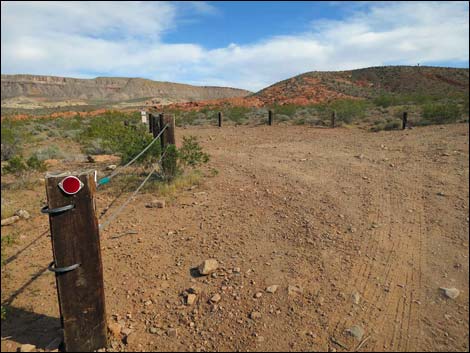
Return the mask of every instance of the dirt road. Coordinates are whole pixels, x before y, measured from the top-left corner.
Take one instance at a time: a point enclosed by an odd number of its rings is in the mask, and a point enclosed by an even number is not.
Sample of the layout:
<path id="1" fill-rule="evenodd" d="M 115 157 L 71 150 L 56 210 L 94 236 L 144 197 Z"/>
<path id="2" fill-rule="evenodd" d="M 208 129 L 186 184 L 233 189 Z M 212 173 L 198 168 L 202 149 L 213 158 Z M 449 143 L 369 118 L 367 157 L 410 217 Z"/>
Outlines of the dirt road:
<path id="1" fill-rule="evenodd" d="M 113 338 L 111 350 L 256 351 L 354 350 L 367 351 L 469 351 L 469 220 L 469 124 L 417 128 L 412 130 L 374 133 L 344 129 L 323 129 L 300 126 L 197 128 L 178 129 L 178 140 L 184 135 L 197 135 L 204 148 L 212 157 L 208 167 L 217 169 L 219 173 L 204 180 L 200 186 L 183 192 L 167 202 L 164 209 L 144 208 L 154 195 L 140 195 L 117 221 L 101 233 L 108 317 L 132 331 L 128 346 Z M 10 298 L 10 308 L 2 329 L 2 351 L 13 351 L 21 344 L 30 343 L 44 349 L 56 336 L 60 326 L 54 276 L 43 269 L 51 260 L 50 239 L 44 236 L 2 269 L 2 302 Z M 39 215 L 14 227 L 21 233 L 18 243 L 8 249 L 8 257 L 23 248 L 49 227 L 47 218 Z M 222 264 L 216 276 L 193 278 L 189 270 L 212 256 Z M 191 287 L 198 287 L 197 302 L 191 306 L 185 305 L 181 292 Z M 446 298 L 439 287 L 455 287 L 461 291 L 456 299 Z M 97 205 L 103 209 L 112 199 L 99 194 Z M 40 190 L 30 195 L 39 206 L 42 195 Z M 207 302 L 215 293 L 222 297 L 217 304 Z M 274 294 L 265 291 L 270 285 L 280 286 Z M 21 288 L 36 273 L 41 274 L 25 288 Z M 138 233 L 115 237 L 131 230 Z"/>

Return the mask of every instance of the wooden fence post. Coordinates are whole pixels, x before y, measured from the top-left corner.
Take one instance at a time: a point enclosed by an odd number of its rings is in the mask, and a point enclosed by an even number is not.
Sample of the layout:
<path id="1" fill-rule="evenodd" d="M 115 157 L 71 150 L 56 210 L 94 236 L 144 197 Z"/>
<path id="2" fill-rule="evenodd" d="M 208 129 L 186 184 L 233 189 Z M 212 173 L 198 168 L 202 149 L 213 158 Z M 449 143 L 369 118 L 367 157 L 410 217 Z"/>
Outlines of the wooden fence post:
<path id="1" fill-rule="evenodd" d="M 332 114 L 331 121 L 331 127 L 334 128 L 335 128 L 336 115 L 336 111 L 334 110 Z"/>
<path id="2" fill-rule="evenodd" d="M 155 118 L 155 116 L 153 114 L 149 113 L 149 117 L 148 121 L 149 127 L 149 132 L 152 133 L 153 133 L 153 125 L 154 127 L 153 121 Z"/>
<path id="3" fill-rule="evenodd" d="M 55 272 L 61 319 L 64 335 L 64 343 L 66 351 L 82 352 L 93 351 L 107 346 L 107 331 L 103 277 L 98 221 L 96 217 L 94 196 L 96 188 L 95 171 L 86 172 L 51 174 L 46 174 L 46 190 L 48 205 L 42 212 L 49 214 L 49 218 L 54 262 L 49 266 L 50 270 Z M 63 188 L 67 191 L 66 184 L 82 186 L 76 194 L 67 194 L 58 185 L 63 181 Z"/>
<path id="4" fill-rule="evenodd" d="M 268 122 L 269 126 L 272 126 L 273 118 L 273 114 L 272 110 L 269 110 L 268 113 Z"/>
<path id="5" fill-rule="evenodd" d="M 222 127 L 222 112 L 218 112 L 218 127 Z"/>
<path id="6" fill-rule="evenodd" d="M 165 132 L 161 135 L 160 139 L 161 143 L 161 153 L 163 154 L 164 151 L 167 143 L 166 142 L 166 132 Z M 163 113 L 159 114 L 159 129 L 160 131 L 164 128 L 165 124 L 165 118 Z"/>
<path id="7" fill-rule="evenodd" d="M 167 144 L 171 144 L 174 145 L 176 144 L 175 133 L 175 119 L 173 115 L 169 116 L 168 116 L 164 119 L 166 124 L 168 124 L 168 128 L 166 130 L 164 134 L 166 134 L 166 140 Z"/>
<path id="8" fill-rule="evenodd" d="M 402 129 L 404 130 L 406 129 L 407 121 L 407 112 L 403 112 L 402 123 Z"/>
<path id="9" fill-rule="evenodd" d="M 151 124 L 152 122 L 152 131 L 154 139 L 158 135 L 160 131 L 159 126 L 159 121 L 156 116 L 152 115 L 152 119 L 153 117 Z"/>

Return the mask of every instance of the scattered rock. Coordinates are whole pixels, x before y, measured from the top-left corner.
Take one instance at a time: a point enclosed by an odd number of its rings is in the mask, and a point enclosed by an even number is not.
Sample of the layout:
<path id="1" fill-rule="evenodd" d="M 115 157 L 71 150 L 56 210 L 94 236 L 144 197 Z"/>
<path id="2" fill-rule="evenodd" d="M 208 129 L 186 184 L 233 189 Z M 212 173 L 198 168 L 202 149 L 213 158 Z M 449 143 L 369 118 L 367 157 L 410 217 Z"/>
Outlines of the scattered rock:
<path id="1" fill-rule="evenodd" d="M 5 226 L 10 225 L 16 222 L 20 219 L 20 217 L 15 215 L 16 216 L 14 216 L 4 219 L 1 220 L 1 226 Z"/>
<path id="2" fill-rule="evenodd" d="M 279 287 L 279 285 L 272 285 L 266 288 L 266 292 L 273 294 L 276 292 Z"/>
<path id="3" fill-rule="evenodd" d="M 117 165 L 113 164 L 109 165 L 106 167 L 106 170 L 115 170 L 117 167 Z"/>
<path id="4" fill-rule="evenodd" d="M 214 295 L 210 298 L 210 302 L 214 303 L 218 303 L 221 299 L 221 298 L 220 294 L 216 294 Z"/>
<path id="5" fill-rule="evenodd" d="M 195 303 L 197 296 L 194 294 L 188 294 L 186 298 L 186 304 L 189 305 L 193 305 Z"/>
<path id="6" fill-rule="evenodd" d="M 136 342 L 136 338 L 137 338 L 135 333 L 129 333 L 129 334 L 125 336 L 124 341 L 124 343 L 128 345 L 130 344 L 134 344 Z"/>
<path id="7" fill-rule="evenodd" d="M 151 327 L 149 330 L 150 333 L 155 334 L 159 331 L 158 330 L 156 327 Z"/>
<path id="8" fill-rule="evenodd" d="M 303 292 L 302 288 L 301 288 L 298 286 L 289 285 L 288 288 L 288 295 L 292 296 L 293 295 L 302 294 Z"/>
<path id="9" fill-rule="evenodd" d="M 205 260 L 198 268 L 199 273 L 202 275 L 208 275 L 215 272 L 218 268 L 218 261 L 214 259 L 207 259 L 209 260 Z"/>
<path id="10" fill-rule="evenodd" d="M 253 320 L 256 320 L 261 318 L 262 316 L 262 314 L 261 313 L 257 311 L 252 311 L 254 312 L 251 312 L 249 317 Z"/>
<path id="11" fill-rule="evenodd" d="M 358 292 L 354 292 L 352 295 L 352 300 L 354 304 L 358 305 L 360 302 L 360 294 Z"/>
<path id="12" fill-rule="evenodd" d="M 451 299 L 455 299 L 460 295 L 460 291 L 458 289 L 454 288 L 447 288 L 441 287 L 440 290 L 442 290 L 446 297 Z"/>
<path id="13" fill-rule="evenodd" d="M 238 274 L 242 271 L 241 270 L 239 267 L 235 267 L 233 270 L 233 273 Z"/>
<path id="14" fill-rule="evenodd" d="M 24 210 L 25 209 L 21 209 L 17 211 L 16 211 L 15 215 L 21 217 L 19 218 L 28 219 L 31 217 L 28 211 Z"/>
<path id="15" fill-rule="evenodd" d="M 361 326 L 355 325 L 345 331 L 359 341 L 361 340 L 365 333 L 364 329 Z"/>
<path id="16" fill-rule="evenodd" d="M 149 203 L 146 204 L 146 207 L 149 208 L 164 208 L 165 206 L 165 202 L 164 200 L 160 200 L 156 199 L 154 200 L 153 200 Z"/>
<path id="17" fill-rule="evenodd" d="M 258 299 L 259 298 L 263 295 L 262 294 L 261 292 L 258 292 L 253 296 Z"/>
<path id="18" fill-rule="evenodd" d="M 175 338 L 178 336 L 178 332 L 177 329 L 173 328 L 169 328 L 167 331 L 167 335 L 170 337 Z"/>
<path id="19" fill-rule="evenodd" d="M 131 329 L 127 328 L 121 328 L 121 333 L 126 336 L 131 335 L 129 334 L 133 331 Z"/>
<path id="20" fill-rule="evenodd" d="M 442 197 L 446 196 L 446 194 L 444 192 L 440 191 L 436 194 L 439 196 L 443 196 Z"/>
<path id="21" fill-rule="evenodd" d="M 90 163 L 95 163 L 95 158 L 91 155 L 87 155 L 87 161 Z"/>
<path id="22" fill-rule="evenodd" d="M 120 324 L 113 321 L 109 321 L 107 327 L 108 327 L 108 331 L 112 334 L 111 335 L 117 338 L 121 338 L 120 337 L 121 330 L 122 328 Z"/>

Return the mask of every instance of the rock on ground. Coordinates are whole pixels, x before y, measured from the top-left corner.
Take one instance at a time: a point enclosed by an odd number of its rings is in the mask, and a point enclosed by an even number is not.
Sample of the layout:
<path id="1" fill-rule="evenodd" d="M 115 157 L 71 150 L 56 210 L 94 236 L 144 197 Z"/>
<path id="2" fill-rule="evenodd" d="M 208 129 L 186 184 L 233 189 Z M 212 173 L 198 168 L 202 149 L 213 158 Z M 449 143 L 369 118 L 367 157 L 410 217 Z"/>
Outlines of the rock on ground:
<path id="1" fill-rule="evenodd" d="M 146 204 L 147 209 L 148 208 L 164 208 L 165 206 L 165 202 L 164 200 L 160 200 L 156 199 Z"/>
<path id="2" fill-rule="evenodd" d="M 1 220 L 1 226 L 5 226 L 10 225 L 16 222 L 20 219 L 20 217 L 15 215 L 16 216 L 14 216 L 4 219 Z"/>
<path id="3" fill-rule="evenodd" d="M 460 292 L 458 289 L 454 288 L 447 288 L 441 287 L 440 289 L 443 291 L 446 297 L 451 299 L 455 299 L 459 296 Z"/>
<path id="4" fill-rule="evenodd" d="M 205 260 L 200 266 L 199 264 L 198 270 L 201 275 L 208 275 L 214 272 L 218 269 L 218 261 L 214 259 L 207 259 L 209 260 Z"/>
<path id="5" fill-rule="evenodd" d="M 272 285 L 266 288 L 266 292 L 274 294 L 277 290 L 279 287 L 279 285 Z"/>
<path id="6" fill-rule="evenodd" d="M 361 340 L 364 335 L 365 331 L 364 330 L 361 326 L 355 325 L 345 331 L 359 341 Z"/>

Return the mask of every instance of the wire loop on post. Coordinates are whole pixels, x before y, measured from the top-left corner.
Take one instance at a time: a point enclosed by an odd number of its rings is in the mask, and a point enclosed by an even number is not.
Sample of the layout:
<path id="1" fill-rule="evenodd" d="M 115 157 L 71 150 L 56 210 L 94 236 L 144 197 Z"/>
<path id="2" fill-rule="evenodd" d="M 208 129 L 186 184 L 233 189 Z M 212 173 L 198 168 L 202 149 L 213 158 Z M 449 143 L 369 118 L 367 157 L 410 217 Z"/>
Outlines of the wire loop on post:
<path id="1" fill-rule="evenodd" d="M 50 208 L 46 205 L 41 209 L 41 213 L 48 214 L 58 214 L 72 209 L 76 207 L 75 206 L 74 204 L 71 204 L 52 209 L 48 209 Z"/>
<path id="2" fill-rule="evenodd" d="M 58 268 L 55 267 L 55 262 L 53 261 L 49 264 L 48 269 L 50 271 L 56 273 L 64 273 L 72 271 L 78 268 L 81 264 L 76 264 L 69 266 Z"/>

